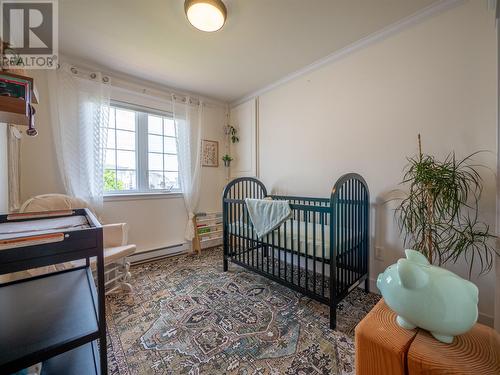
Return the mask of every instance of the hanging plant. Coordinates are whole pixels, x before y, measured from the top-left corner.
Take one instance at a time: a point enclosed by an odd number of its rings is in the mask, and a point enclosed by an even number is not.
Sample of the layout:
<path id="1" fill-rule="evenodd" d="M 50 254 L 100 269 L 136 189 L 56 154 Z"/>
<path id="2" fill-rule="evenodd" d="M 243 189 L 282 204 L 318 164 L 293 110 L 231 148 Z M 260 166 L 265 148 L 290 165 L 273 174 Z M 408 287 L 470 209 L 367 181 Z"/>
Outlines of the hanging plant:
<path id="1" fill-rule="evenodd" d="M 226 130 L 226 135 L 228 135 L 230 139 L 233 144 L 239 142 L 238 130 L 234 127 L 231 125 L 227 125 Z"/>
<path id="2" fill-rule="evenodd" d="M 230 163 L 233 159 L 230 155 L 226 154 L 222 157 L 222 161 L 224 162 L 224 166 L 229 167 L 230 165 Z"/>
<path id="3" fill-rule="evenodd" d="M 469 278 L 475 262 L 480 261 L 480 273 L 485 273 L 491 270 L 496 256 L 500 256 L 495 247 L 493 239 L 497 237 L 491 233 L 489 226 L 478 219 L 478 205 L 483 186 L 483 181 L 472 159 L 478 152 L 461 159 L 456 158 L 455 153 L 451 153 L 442 161 L 436 160 L 434 156 L 422 154 L 420 135 L 418 135 L 419 153 L 417 157 L 409 157 L 402 183 L 409 185 L 409 191 L 396 210 L 400 230 L 403 236 L 405 246 L 417 250 L 426 256 L 430 263 L 440 265 L 450 262 L 455 263 L 463 255 L 469 264 Z"/>

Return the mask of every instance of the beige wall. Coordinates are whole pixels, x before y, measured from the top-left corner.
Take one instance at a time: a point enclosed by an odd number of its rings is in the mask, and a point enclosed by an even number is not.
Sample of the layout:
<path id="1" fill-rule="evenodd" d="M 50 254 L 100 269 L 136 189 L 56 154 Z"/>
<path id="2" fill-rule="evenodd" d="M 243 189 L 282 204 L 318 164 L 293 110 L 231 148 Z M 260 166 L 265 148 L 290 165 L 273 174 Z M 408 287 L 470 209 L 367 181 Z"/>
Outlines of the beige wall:
<path id="1" fill-rule="evenodd" d="M 393 217 L 392 205 L 384 203 L 390 190 L 398 188 L 406 156 L 415 155 L 417 132 L 422 134 L 424 151 L 442 157 L 454 149 L 460 157 L 478 150 L 490 150 L 478 157 L 478 161 L 492 170 L 483 169 L 485 188 L 481 204 L 481 216 L 495 229 L 495 202 L 496 138 L 496 46 L 494 16 L 483 1 L 470 1 L 447 12 L 433 17 L 274 89 L 259 97 L 259 154 L 260 176 L 269 190 L 290 194 L 327 197 L 336 179 L 345 173 L 354 171 L 363 175 L 368 182 L 372 203 L 371 280 L 403 255 L 401 242 Z M 491 325 L 494 312 L 494 272 L 472 280 L 479 286 L 481 319 Z M 466 267 L 462 264 L 449 267 L 466 277 Z M 373 257 L 375 246 L 381 247 L 383 259 L 377 260 Z"/>
<path id="2" fill-rule="evenodd" d="M 0 123 L 0 213 L 8 213 L 8 164 L 7 141 L 7 125 L 3 123 Z"/>
<path id="3" fill-rule="evenodd" d="M 187 218 L 184 202 L 182 196 L 164 198 L 115 200 L 105 201 L 104 208 L 103 221 L 107 223 L 118 222 L 126 222 L 130 224 L 129 242 L 137 244 L 139 251 L 156 249 L 184 243 L 184 231 Z M 58 170 L 51 130 L 46 77 L 44 73 L 35 71 L 34 76 L 40 95 L 42 104 L 37 106 L 37 127 L 40 134 L 35 138 L 23 137 L 21 145 L 21 201 L 27 200 L 31 196 L 48 193 L 65 193 Z M 223 167 L 217 168 L 203 168 L 202 173 L 203 186 L 200 202 L 200 210 L 213 211 L 221 209 L 220 198 L 225 181 Z M 205 138 L 219 141 L 222 150 L 224 141 L 223 127 L 225 120 L 225 110 L 223 106 L 208 105 L 205 110 L 204 123 Z"/>

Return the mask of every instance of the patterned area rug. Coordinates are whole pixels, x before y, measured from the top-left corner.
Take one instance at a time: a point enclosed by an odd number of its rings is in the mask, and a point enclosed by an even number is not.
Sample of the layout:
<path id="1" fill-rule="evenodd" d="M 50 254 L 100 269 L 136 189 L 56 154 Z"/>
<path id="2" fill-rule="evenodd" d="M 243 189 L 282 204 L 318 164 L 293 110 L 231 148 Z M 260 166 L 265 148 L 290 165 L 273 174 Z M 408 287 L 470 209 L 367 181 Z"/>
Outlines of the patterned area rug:
<path id="1" fill-rule="evenodd" d="M 379 299 L 377 295 L 367 294 L 357 287 L 340 305 L 337 316 L 337 330 L 329 330 L 328 307 L 265 278 L 231 264 L 228 272 L 222 272 L 222 249 L 203 251 L 201 256 L 180 256 L 137 266 L 132 269 L 134 293 L 107 296 L 108 348 L 109 373 L 114 375 L 137 374 L 287 374 L 354 374 L 354 348 L 353 337 L 354 327 Z"/>

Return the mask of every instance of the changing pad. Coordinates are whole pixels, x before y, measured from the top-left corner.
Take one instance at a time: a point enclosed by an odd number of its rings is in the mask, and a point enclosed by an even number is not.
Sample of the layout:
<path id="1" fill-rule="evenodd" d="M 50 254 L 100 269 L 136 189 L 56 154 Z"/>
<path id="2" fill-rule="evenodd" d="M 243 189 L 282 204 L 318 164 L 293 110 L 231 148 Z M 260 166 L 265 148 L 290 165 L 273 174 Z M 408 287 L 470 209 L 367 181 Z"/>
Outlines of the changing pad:
<path id="1" fill-rule="evenodd" d="M 45 234 L 57 232 L 89 228 L 90 226 L 85 216 L 80 215 L 78 216 L 71 216 L 55 218 L 22 221 L 8 222 L 0 224 L 0 240 L 1 240 Z"/>

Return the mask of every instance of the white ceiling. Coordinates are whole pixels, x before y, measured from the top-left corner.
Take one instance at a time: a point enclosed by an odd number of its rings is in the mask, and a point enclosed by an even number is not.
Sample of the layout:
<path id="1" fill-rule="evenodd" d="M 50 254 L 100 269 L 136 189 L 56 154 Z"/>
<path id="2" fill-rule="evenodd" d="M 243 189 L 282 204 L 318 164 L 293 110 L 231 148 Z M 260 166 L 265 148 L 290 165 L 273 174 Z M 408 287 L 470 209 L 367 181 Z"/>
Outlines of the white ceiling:
<path id="1" fill-rule="evenodd" d="M 103 66 L 112 70 L 155 82 L 174 88 L 186 90 L 230 102 L 261 88 L 359 39 L 412 14 L 437 0 L 224 0 L 228 10 L 227 23 L 221 31 L 214 33 L 204 33 L 196 30 L 186 20 L 183 8 L 184 0 L 60 0 L 59 5 L 59 16 L 60 52 L 76 60 L 80 59 Z"/>

